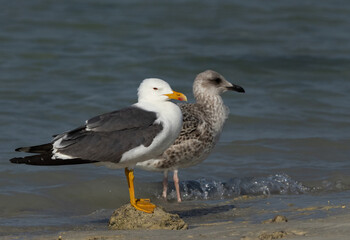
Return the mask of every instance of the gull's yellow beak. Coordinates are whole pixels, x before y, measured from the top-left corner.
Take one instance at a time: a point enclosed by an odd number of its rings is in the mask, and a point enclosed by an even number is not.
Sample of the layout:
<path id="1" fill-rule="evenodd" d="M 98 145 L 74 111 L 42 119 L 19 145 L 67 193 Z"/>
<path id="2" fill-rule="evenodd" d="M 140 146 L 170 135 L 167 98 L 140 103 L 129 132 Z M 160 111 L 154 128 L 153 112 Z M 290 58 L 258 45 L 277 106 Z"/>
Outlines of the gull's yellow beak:
<path id="1" fill-rule="evenodd" d="M 173 93 L 169 94 L 163 94 L 169 97 L 171 99 L 173 99 L 181 101 L 187 101 L 187 97 L 183 94 L 179 92 L 173 91 Z"/>

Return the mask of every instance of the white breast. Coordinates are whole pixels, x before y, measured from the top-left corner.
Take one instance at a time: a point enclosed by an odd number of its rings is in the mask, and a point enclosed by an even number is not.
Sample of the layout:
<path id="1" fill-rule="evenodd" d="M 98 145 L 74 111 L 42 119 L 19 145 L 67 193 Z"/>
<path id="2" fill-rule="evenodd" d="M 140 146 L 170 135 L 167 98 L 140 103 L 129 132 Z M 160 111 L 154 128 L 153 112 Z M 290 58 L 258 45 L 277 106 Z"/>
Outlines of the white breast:
<path id="1" fill-rule="evenodd" d="M 124 153 L 119 163 L 123 165 L 134 165 L 138 162 L 144 161 L 153 158 L 159 157 L 166 149 L 172 145 L 180 133 L 182 126 L 182 114 L 180 108 L 172 102 L 164 102 L 160 104 L 155 105 L 151 103 L 147 102 L 143 102 L 134 104 L 134 105 L 143 109 L 149 111 L 157 112 L 158 119 L 154 123 L 160 123 L 163 127 L 162 131 L 155 137 L 151 145 L 147 147 L 141 145 Z"/>

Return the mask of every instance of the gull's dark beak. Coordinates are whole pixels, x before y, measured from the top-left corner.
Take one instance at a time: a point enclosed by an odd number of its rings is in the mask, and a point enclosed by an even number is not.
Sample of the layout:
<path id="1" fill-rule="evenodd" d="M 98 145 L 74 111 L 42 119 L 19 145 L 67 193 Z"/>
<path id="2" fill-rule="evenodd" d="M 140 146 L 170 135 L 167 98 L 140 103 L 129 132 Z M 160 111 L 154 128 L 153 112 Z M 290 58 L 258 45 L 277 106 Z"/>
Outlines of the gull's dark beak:
<path id="1" fill-rule="evenodd" d="M 245 93 L 245 90 L 241 87 L 237 85 L 233 84 L 231 85 L 233 86 L 227 87 L 226 88 L 227 90 L 236 91 L 236 92 Z"/>

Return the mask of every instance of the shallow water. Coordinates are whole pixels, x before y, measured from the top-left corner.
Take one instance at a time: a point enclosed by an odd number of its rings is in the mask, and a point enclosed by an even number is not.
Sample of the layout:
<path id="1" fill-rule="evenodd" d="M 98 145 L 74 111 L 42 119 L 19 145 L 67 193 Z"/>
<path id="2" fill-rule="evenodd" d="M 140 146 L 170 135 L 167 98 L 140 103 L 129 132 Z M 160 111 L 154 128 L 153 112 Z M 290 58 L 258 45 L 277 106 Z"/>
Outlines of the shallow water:
<path id="1" fill-rule="evenodd" d="M 185 93 L 192 103 L 192 83 L 196 74 L 207 69 L 213 69 L 224 75 L 228 80 L 245 88 L 246 94 L 226 92 L 223 97 L 231 112 L 218 145 L 206 161 L 199 165 L 180 171 L 182 191 L 185 203 L 197 204 L 227 200 L 242 194 L 266 196 L 273 199 L 277 196 L 295 199 L 296 204 L 341 196 L 346 202 L 350 195 L 350 104 L 350 57 L 350 4 L 346 1 L 303 1 L 262 3 L 258 0 L 245 3 L 237 1 L 178 1 L 170 3 L 159 1 L 67 1 L 63 2 L 37 0 L 4 3 L 0 15 L 0 84 L 0 217 L 1 233 L 5 234 L 19 227 L 38 226 L 53 230 L 73 223 L 80 226 L 103 222 L 110 210 L 128 202 L 128 194 L 123 171 L 90 165 L 51 167 L 12 165 L 7 160 L 20 154 L 13 151 L 18 147 L 50 141 L 52 135 L 76 127 L 92 116 L 126 106 L 136 101 L 136 90 L 141 80 L 147 77 L 160 77 L 169 82 L 174 89 Z M 136 170 L 136 189 L 138 194 L 160 202 L 161 174 Z M 175 194 L 172 189 L 169 195 L 170 204 L 174 204 Z"/>

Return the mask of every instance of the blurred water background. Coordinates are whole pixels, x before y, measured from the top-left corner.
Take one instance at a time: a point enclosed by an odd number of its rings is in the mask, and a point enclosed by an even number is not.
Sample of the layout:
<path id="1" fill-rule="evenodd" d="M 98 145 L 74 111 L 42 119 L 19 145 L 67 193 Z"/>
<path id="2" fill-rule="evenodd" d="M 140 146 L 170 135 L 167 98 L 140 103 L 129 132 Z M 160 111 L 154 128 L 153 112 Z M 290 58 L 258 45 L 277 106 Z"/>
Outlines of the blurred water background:
<path id="1" fill-rule="evenodd" d="M 349 202 L 350 192 L 350 2 L 344 0 L 334 1 L 227 1 L 189 1 L 91 0 L 83 1 L 23 0 L 19 1 L 2 1 L 0 15 L 0 234 L 26 232 L 31 227 L 40 227 L 40 231 L 50 231 L 50 226 L 69 226 L 103 221 L 97 213 L 116 208 L 128 202 L 128 191 L 123 171 L 89 165 L 50 167 L 42 167 L 10 164 L 8 159 L 22 154 L 13 152 L 17 147 L 44 143 L 51 140 L 51 136 L 76 127 L 92 116 L 124 107 L 136 102 L 136 90 L 141 80 L 147 77 L 159 77 L 169 82 L 174 89 L 185 93 L 193 103 L 192 84 L 196 74 L 207 69 L 217 70 L 228 80 L 245 88 L 246 94 L 227 92 L 223 97 L 231 112 L 218 145 L 206 161 L 194 167 L 179 171 L 184 202 L 214 203 L 241 195 L 261 195 L 291 198 L 298 204 L 329 200 Z M 155 201 L 160 201 L 162 174 L 135 170 L 137 195 L 148 196 Z M 169 202 L 175 204 L 175 193 L 171 191 Z"/>

